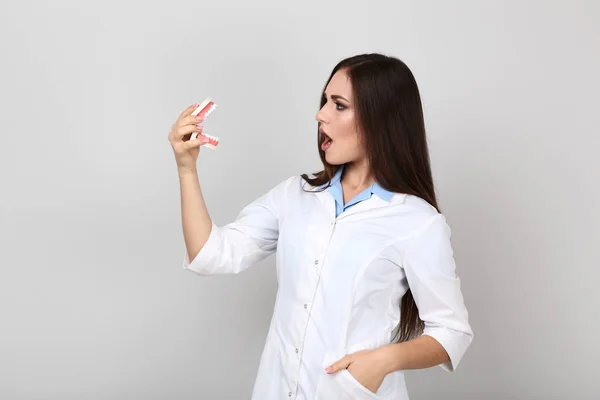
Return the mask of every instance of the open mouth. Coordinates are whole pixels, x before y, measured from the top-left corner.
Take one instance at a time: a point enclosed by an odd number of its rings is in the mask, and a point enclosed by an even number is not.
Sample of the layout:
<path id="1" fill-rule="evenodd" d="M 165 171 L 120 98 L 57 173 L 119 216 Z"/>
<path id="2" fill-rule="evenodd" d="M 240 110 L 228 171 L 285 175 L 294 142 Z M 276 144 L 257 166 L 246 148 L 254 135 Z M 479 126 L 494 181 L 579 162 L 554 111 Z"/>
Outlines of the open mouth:
<path id="1" fill-rule="evenodd" d="M 321 149 L 324 151 L 328 149 L 331 145 L 333 141 L 329 136 L 323 133 L 321 133 L 323 138 L 323 143 L 322 141 Z"/>

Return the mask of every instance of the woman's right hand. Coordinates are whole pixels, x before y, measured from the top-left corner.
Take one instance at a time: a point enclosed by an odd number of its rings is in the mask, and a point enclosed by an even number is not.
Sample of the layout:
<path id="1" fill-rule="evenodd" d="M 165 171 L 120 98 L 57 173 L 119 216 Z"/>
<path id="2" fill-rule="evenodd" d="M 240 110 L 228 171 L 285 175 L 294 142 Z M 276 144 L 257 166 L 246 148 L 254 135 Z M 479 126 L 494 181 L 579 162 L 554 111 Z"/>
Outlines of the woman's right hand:
<path id="1" fill-rule="evenodd" d="M 182 112 L 177 120 L 172 126 L 171 130 L 168 136 L 169 141 L 173 149 L 177 164 L 178 169 L 183 169 L 192 171 L 196 169 L 196 164 L 201 145 L 210 142 L 205 136 L 201 135 L 203 128 L 201 124 L 205 118 L 190 115 L 198 105 L 196 104 L 190 106 Z M 191 134 L 196 132 L 199 133 L 196 139 L 190 140 Z"/>

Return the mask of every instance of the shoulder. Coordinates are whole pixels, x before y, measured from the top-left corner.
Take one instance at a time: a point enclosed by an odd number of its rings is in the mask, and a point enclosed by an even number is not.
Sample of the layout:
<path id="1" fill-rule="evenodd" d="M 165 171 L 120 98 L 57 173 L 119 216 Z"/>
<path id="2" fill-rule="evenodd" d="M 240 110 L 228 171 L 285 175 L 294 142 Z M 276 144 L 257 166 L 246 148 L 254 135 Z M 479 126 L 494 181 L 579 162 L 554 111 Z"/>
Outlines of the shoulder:
<path id="1" fill-rule="evenodd" d="M 441 254 L 452 254 L 451 237 L 452 233 L 444 214 L 439 211 L 425 200 L 417 196 L 407 194 L 402 205 L 397 208 L 397 225 L 402 226 L 384 250 L 391 252 L 392 256 L 404 261 L 408 257 L 437 257 Z"/>
<path id="2" fill-rule="evenodd" d="M 298 175 L 293 175 L 279 181 L 271 188 L 270 192 L 273 194 L 289 198 L 291 196 L 300 196 L 307 191 L 314 189 L 302 176 Z"/>
<path id="3" fill-rule="evenodd" d="M 282 180 L 275 186 L 286 191 L 290 191 L 296 193 L 310 191 L 316 191 L 320 188 L 312 185 L 308 182 L 300 175 L 292 175 Z"/>
<path id="4" fill-rule="evenodd" d="M 438 210 L 425 200 L 419 196 L 407 194 L 406 193 L 403 203 L 404 206 L 411 216 L 416 222 L 424 222 L 432 220 L 432 218 L 438 218 L 442 215 Z"/>
<path id="5" fill-rule="evenodd" d="M 407 194 L 405 196 L 404 203 L 410 210 L 416 214 L 421 215 L 425 217 L 431 217 L 437 214 L 439 214 L 438 210 L 421 197 L 415 195 Z"/>
<path id="6" fill-rule="evenodd" d="M 273 189 L 278 189 L 286 191 L 298 189 L 297 188 L 302 188 L 303 182 L 306 183 L 302 177 L 298 175 L 293 175 L 279 181 Z"/>
<path id="7" fill-rule="evenodd" d="M 404 202 L 405 210 L 408 214 L 412 233 L 409 236 L 413 238 L 420 236 L 424 233 L 433 231 L 442 232 L 450 237 L 451 231 L 444 214 L 440 212 L 434 207 L 422 198 L 414 195 L 406 195 Z"/>

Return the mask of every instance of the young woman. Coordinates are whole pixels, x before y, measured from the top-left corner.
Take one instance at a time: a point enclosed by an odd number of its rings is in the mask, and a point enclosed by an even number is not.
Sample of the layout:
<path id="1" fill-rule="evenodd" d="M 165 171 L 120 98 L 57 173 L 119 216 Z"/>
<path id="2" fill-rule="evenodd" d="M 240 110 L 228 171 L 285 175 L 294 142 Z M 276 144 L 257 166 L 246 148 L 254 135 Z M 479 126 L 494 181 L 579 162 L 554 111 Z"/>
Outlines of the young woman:
<path id="1" fill-rule="evenodd" d="M 449 372 L 455 369 L 473 338 L 455 267 L 448 224 L 438 209 L 430 166 L 420 95 L 413 74 L 401 60 L 379 54 L 362 54 L 343 60 L 333 70 L 324 88 L 318 113 L 318 149 L 324 168 L 315 174 L 290 177 L 244 208 L 234 221 L 224 226 L 216 226 L 209 216 L 198 181 L 196 162 L 203 139 L 188 140 L 192 132 L 202 132 L 201 121 L 191 116 L 193 105 L 184 111 L 172 127 L 169 138 L 175 154 L 180 180 L 183 227 L 186 249 L 183 267 L 202 275 L 238 273 L 275 252 L 278 288 L 273 315 L 252 396 L 254 400 L 297 399 L 323 400 L 368 399 L 408 399 L 404 376 L 404 370 L 440 366 Z"/>

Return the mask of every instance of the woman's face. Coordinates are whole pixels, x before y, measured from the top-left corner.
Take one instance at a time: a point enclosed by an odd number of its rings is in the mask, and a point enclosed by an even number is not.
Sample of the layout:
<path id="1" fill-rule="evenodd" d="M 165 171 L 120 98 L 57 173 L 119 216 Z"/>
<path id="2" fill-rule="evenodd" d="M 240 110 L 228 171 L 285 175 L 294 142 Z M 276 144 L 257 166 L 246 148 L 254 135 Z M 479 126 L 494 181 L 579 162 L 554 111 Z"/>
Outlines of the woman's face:
<path id="1" fill-rule="evenodd" d="M 366 156 L 361 142 L 361 138 L 355 123 L 355 115 L 354 100 L 352 96 L 352 88 L 350 80 L 344 69 L 336 72 L 327 86 L 324 94 L 326 102 L 316 115 L 316 119 L 319 123 L 319 128 L 323 137 L 320 143 L 322 143 L 321 149 L 325 152 L 326 161 L 330 164 L 337 165 L 353 162 L 362 161 Z"/>

